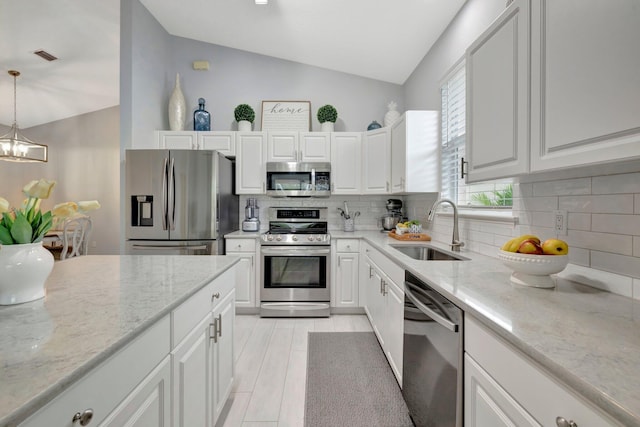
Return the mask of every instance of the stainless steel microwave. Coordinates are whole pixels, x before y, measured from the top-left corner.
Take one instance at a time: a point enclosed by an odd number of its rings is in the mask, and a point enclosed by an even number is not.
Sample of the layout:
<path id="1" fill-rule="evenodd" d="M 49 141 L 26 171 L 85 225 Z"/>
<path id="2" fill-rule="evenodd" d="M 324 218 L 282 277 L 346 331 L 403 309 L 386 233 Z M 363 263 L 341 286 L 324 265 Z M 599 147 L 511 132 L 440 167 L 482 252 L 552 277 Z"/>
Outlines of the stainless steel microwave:
<path id="1" fill-rule="evenodd" d="M 266 176 L 266 195 L 274 197 L 329 197 L 331 193 L 331 164 L 328 162 L 267 162 L 266 167 L 267 178 Z"/>

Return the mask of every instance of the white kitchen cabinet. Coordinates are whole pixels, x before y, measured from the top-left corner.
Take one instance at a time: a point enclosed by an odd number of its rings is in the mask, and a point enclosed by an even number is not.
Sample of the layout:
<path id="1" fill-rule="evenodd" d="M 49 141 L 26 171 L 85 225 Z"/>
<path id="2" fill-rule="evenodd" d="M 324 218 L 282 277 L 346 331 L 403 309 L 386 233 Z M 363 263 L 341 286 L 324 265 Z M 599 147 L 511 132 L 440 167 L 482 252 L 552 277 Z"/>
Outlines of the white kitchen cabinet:
<path id="1" fill-rule="evenodd" d="M 529 164 L 529 38 L 530 0 L 514 0 L 484 33 L 470 45 L 466 52 L 466 133 L 465 140 L 466 182 L 474 182 L 522 174 L 528 172 Z"/>
<path id="2" fill-rule="evenodd" d="M 413 193 L 440 192 L 440 149 L 439 134 L 440 124 L 438 111 L 407 111 L 391 125 L 391 193 Z"/>
<path id="3" fill-rule="evenodd" d="M 525 356 L 470 315 L 465 315 L 465 324 L 465 426 L 498 426 L 502 425 L 533 426 L 556 426 L 556 417 L 562 417 L 568 421 L 572 421 L 578 426 L 614 426 L 621 425 L 567 388 Z"/>
<path id="4" fill-rule="evenodd" d="M 403 342 L 404 320 L 404 270 L 383 254 L 365 242 L 362 246 L 362 261 L 364 268 L 361 272 L 360 284 L 364 289 L 365 301 L 364 306 L 375 333 L 396 378 L 400 386 L 402 385 Z"/>
<path id="5" fill-rule="evenodd" d="M 308 132 L 286 131 L 268 131 L 267 162 L 330 162 L 330 133 L 326 132 Z"/>
<path id="6" fill-rule="evenodd" d="M 387 194 L 390 192 L 391 170 L 391 137 L 390 128 L 386 127 L 369 131 L 363 133 L 362 156 L 362 194 Z"/>
<path id="7" fill-rule="evenodd" d="M 232 289 L 215 307 L 213 311 L 214 320 L 217 324 L 215 331 L 217 337 L 213 339 L 212 358 L 213 358 L 212 399 L 212 425 L 216 424 L 221 414 L 226 402 L 230 395 L 235 375 L 234 352 L 234 324 L 235 318 L 234 301 L 235 291 Z"/>
<path id="8" fill-rule="evenodd" d="M 266 152 L 266 132 L 238 132 L 236 135 L 236 194 L 264 194 L 266 190 L 266 170 L 265 166 Z"/>
<path id="9" fill-rule="evenodd" d="M 583 0 L 578 8 L 570 2 L 540 0 L 532 3 L 532 74 L 531 171 L 538 171 L 636 158 L 640 156 L 640 58 L 638 54 L 638 41 L 640 37 L 640 9 L 636 1 L 619 1 L 614 4 L 607 0 Z"/>
<path id="10" fill-rule="evenodd" d="M 235 303 L 237 308 L 253 308 L 258 306 L 256 279 L 259 270 L 257 261 L 259 248 L 256 244 L 256 239 L 226 239 L 226 255 L 239 257 L 240 261 L 237 267 L 235 291 Z"/>
<path id="11" fill-rule="evenodd" d="M 333 195 L 348 194 L 356 195 L 362 193 L 361 179 L 362 177 L 362 132 L 341 132 L 339 133 L 331 133 L 331 182 Z"/>
<path id="12" fill-rule="evenodd" d="M 332 264 L 334 268 L 331 297 L 331 306 L 344 308 L 349 307 L 359 307 L 358 291 L 359 289 L 359 239 L 336 239 L 334 249 L 332 250 L 333 256 Z"/>
<path id="13" fill-rule="evenodd" d="M 158 148 L 165 149 L 193 149 L 216 150 L 226 156 L 231 157 L 235 156 L 235 136 L 236 132 L 226 131 L 209 131 L 205 132 L 199 131 L 156 131 L 156 139 Z"/>
<path id="14" fill-rule="evenodd" d="M 170 348 L 170 318 L 168 314 L 142 334 L 90 372 L 22 423 L 19 427 L 70 426 L 75 413 L 79 415 L 92 411 L 91 424 L 109 426 L 124 425 L 165 426 L 169 424 L 170 412 L 170 389 L 171 379 L 167 360 Z M 125 422 L 119 424 L 120 419 Z"/>

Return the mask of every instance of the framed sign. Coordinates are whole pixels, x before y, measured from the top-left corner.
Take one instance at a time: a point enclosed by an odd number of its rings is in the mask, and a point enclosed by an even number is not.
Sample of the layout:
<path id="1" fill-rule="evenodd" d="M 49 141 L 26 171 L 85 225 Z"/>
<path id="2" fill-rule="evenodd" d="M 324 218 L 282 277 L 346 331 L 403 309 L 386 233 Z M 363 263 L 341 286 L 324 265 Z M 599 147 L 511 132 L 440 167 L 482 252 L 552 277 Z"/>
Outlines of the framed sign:
<path id="1" fill-rule="evenodd" d="M 261 130 L 286 130 L 311 131 L 311 108 L 310 101 L 262 101 L 262 115 Z"/>

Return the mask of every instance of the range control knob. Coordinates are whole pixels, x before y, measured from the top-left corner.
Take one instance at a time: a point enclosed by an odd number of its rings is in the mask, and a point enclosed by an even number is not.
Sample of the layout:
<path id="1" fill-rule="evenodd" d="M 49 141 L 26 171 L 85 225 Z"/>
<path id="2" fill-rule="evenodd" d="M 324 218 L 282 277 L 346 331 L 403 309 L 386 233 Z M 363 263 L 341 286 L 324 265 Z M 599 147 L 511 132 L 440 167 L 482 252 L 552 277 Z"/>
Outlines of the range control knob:
<path id="1" fill-rule="evenodd" d="M 267 240 L 270 241 L 274 240 L 273 239 L 273 237 L 274 236 L 271 235 L 267 236 Z"/>
<path id="2" fill-rule="evenodd" d="M 281 241 L 282 239 L 282 237 L 281 236 L 277 236 L 276 239 L 276 241 Z"/>
<path id="3" fill-rule="evenodd" d="M 311 236 L 308 236 L 308 240 L 311 241 L 313 241 L 313 236 L 309 235 Z"/>
<path id="4" fill-rule="evenodd" d="M 294 241 L 298 241 L 298 237 L 296 236 L 292 236 L 292 240 Z"/>
<path id="5" fill-rule="evenodd" d="M 321 241 L 322 240 L 322 236 L 317 236 L 316 239 L 317 241 Z"/>

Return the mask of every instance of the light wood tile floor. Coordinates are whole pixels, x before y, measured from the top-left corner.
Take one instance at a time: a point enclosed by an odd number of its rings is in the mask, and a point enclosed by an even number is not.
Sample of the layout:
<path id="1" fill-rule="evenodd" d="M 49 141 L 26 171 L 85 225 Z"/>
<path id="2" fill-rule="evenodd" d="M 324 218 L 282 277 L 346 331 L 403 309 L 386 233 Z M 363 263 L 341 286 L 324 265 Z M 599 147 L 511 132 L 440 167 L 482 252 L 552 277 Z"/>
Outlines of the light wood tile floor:
<path id="1" fill-rule="evenodd" d="M 334 315 L 329 318 L 310 319 L 266 318 L 247 315 L 236 315 L 235 342 L 236 374 L 232 394 L 222 419 L 218 422 L 218 427 L 303 427 L 305 400 L 307 349 L 308 332 L 313 331 L 331 332 L 372 331 L 369 321 L 365 315 Z"/>

